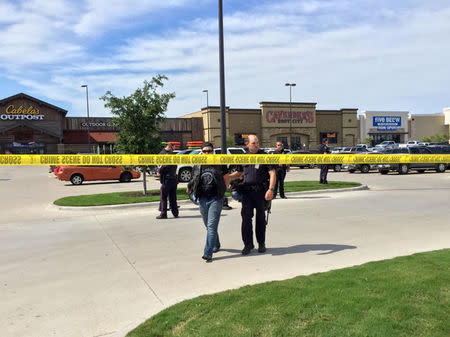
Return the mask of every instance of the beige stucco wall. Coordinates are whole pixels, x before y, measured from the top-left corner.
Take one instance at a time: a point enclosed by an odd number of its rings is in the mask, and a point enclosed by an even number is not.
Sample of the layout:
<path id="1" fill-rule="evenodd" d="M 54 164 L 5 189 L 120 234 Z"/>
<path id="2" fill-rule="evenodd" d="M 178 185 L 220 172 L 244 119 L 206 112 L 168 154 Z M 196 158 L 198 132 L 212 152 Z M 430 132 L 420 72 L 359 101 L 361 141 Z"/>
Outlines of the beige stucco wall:
<path id="1" fill-rule="evenodd" d="M 449 130 L 449 126 L 445 124 L 445 116 L 443 112 L 442 114 L 424 115 L 411 115 L 411 140 L 416 140 L 421 141 L 425 137 L 429 137 L 433 136 L 437 134 L 448 134 Z"/>
<path id="2" fill-rule="evenodd" d="M 259 109 L 230 109 L 228 115 L 230 129 L 229 127 L 229 131 L 230 137 L 234 138 L 235 134 L 256 134 L 260 139 L 261 135 L 261 113 Z"/>
<path id="3" fill-rule="evenodd" d="M 320 141 L 320 133 L 336 133 L 337 137 L 337 144 L 329 144 L 332 146 L 341 146 L 343 137 L 342 130 L 342 115 L 341 111 L 335 110 L 317 110 L 316 114 L 317 118 L 317 133 L 316 142 L 319 143 Z"/>

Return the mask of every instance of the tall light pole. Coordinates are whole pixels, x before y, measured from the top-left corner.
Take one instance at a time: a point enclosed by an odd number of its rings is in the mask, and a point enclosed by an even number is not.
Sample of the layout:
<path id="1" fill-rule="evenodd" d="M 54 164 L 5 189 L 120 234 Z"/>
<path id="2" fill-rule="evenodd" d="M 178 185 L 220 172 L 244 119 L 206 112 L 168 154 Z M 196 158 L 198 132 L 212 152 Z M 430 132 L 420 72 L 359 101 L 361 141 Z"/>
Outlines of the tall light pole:
<path id="1" fill-rule="evenodd" d="M 209 107 L 209 94 L 207 89 L 203 90 L 202 92 L 206 93 L 207 103 L 207 107 Z"/>
<path id="2" fill-rule="evenodd" d="M 291 107 L 292 101 L 292 87 L 296 86 L 296 83 L 285 83 L 285 86 L 289 86 L 290 97 L 289 104 L 289 115 L 290 119 L 289 130 L 289 147 L 292 151 L 293 150 L 292 145 L 292 111 Z"/>
<path id="3" fill-rule="evenodd" d="M 220 100 L 221 122 L 221 150 L 223 154 L 227 154 L 226 135 L 226 125 L 225 102 L 225 87 L 224 64 L 224 51 L 223 28 L 223 4 L 222 6 L 223 0 L 218 0 L 218 13 L 219 21 L 218 19 L 219 27 L 219 53 L 220 75 Z"/>
<path id="4" fill-rule="evenodd" d="M 88 89 L 88 85 L 84 84 L 80 86 L 86 88 L 86 95 L 87 113 L 87 123 L 88 137 L 88 141 L 89 153 L 91 153 L 91 149 L 90 134 L 90 128 L 89 123 L 90 125 L 89 114 L 89 102 Z"/>

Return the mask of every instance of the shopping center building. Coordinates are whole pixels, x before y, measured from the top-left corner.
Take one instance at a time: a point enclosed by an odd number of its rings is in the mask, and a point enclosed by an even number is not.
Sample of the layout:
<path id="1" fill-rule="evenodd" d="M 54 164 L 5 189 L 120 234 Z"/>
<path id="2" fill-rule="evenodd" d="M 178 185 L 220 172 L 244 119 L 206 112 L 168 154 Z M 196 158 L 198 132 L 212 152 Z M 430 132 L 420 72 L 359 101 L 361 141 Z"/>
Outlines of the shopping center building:
<path id="1" fill-rule="evenodd" d="M 227 137 L 231 137 L 235 145 L 240 146 L 244 145 L 244 140 L 247 134 L 256 134 L 259 138 L 261 147 L 274 147 L 277 141 L 281 141 L 294 149 L 315 149 L 324 138 L 328 138 L 331 146 L 350 146 L 359 141 L 359 129 L 356 108 L 346 108 L 338 110 L 316 110 L 316 103 L 295 102 L 291 103 L 281 102 L 260 102 L 260 109 L 238 109 L 226 108 L 226 127 Z M 180 118 L 202 118 L 204 131 L 203 138 L 216 146 L 220 146 L 221 129 L 220 114 L 220 107 L 204 107 L 197 112 L 186 115 Z"/>
<path id="2" fill-rule="evenodd" d="M 386 139 L 404 143 L 409 140 L 420 140 L 424 137 L 439 134 L 448 134 L 450 125 L 450 108 L 444 109 L 443 114 L 411 115 L 406 111 L 363 111 L 359 117 L 356 108 L 344 108 L 337 110 L 316 110 L 317 103 L 295 102 L 261 102 L 259 109 L 246 109 L 226 108 L 226 135 L 237 146 L 243 146 L 247 134 L 255 134 L 259 137 L 261 147 L 274 147 L 277 141 L 282 141 L 293 149 L 316 149 L 324 138 L 328 138 L 330 146 L 351 146 L 371 137 L 376 144 Z M 22 93 L 0 100 L 0 153 L 110 153 L 114 151 L 114 143 L 118 136 L 119 129 L 112 124 L 112 118 L 100 117 L 67 117 L 68 111 L 28 95 Z M 182 149 L 188 141 L 209 141 L 219 148 L 221 141 L 221 123 L 220 108 L 215 105 L 203 108 L 199 111 L 176 118 L 167 118 L 161 126 L 161 135 L 163 140 L 180 142 Z"/>

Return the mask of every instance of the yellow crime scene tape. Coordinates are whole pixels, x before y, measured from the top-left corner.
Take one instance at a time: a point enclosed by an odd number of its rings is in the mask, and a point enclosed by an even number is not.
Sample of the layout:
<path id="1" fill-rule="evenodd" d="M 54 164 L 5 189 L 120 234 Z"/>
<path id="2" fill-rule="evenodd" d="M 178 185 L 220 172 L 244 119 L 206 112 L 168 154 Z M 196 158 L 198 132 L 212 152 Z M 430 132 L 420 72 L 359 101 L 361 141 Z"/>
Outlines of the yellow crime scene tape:
<path id="1" fill-rule="evenodd" d="M 281 155 L 271 154 L 262 154 L 252 155 L 248 154 L 226 155 L 162 155 L 144 154 L 140 155 L 119 154 L 115 155 L 0 155 L 0 166 L 68 165 L 80 165 L 97 166 L 108 165 L 143 166 L 166 165 L 231 165 L 266 164 L 357 164 L 412 163 L 434 163 L 438 164 L 442 163 L 446 164 L 450 163 L 450 154 L 434 154 L 422 155 L 416 154 L 412 155 L 408 154 L 309 154 L 285 154 Z"/>

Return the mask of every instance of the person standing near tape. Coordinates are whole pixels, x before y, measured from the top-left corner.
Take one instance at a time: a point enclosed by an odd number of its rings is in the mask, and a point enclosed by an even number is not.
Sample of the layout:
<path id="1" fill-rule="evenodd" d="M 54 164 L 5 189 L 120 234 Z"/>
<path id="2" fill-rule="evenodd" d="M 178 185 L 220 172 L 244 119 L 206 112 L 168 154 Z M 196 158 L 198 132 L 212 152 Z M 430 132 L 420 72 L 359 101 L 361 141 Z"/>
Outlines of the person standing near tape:
<path id="1" fill-rule="evenodd" d="M 160 177 L 161 186 L 160 189 L 160 207 L 159 205 L 160 215 L 155 218 L 158 219 L 167 219 L 167 199 L 169 199 L 170 207 L 172 213 L 175 218 L 178 218 L 179 214 L 177 202 L 177 196 L 176 196 L 178 180 L 176 174 L 177 165 L 163 165 L 158 168 L 158 173 Z M 173 154 L 173 144 L 167 144 L 165 148 L 159 154 Z"/>
<path id="2" fill-rule="evenodd" d="M 327 164 L 324 164 L 320 165 L 320 183 L 323 184 L 328 184 L 327 177 L 329 167 Z M 328 138 L 324 138 L 323 141 L 324 142 L 320 145 L 319 146 L 318 150 L 320 154 L 328 154 L 331 152 L 328 146 Z"/>
<path id="3" fill-rule="evenodd" d="M 266 232 L 265 203 L 273 199 L 275 182 L 276 182 L 276 175 L 274 166 L 270 165 L 250 165 L 238 166 L 236 171 L 230 174 L 230 179 L 243 179 L 242 192 L 242 207 L 241 211 L 242 221 L 241 231 L 244 247 L 242 251 L 242 255 L 248 255 L 254 247 L 253 240 L 253 231 L 252 220 L 254 213 L 256 209 L 256 223 L 255 227 L 256 237 L 258 244 L 258 252 L 262 253 L 266 252 L 265 238 Z M 247 143 L 249 154 L 266 154 L 259 147 L 259 141 L 256 135 L 249 135 Z"/>
<path id="4" fill-rule="evenodd" d="M 285 164 L 281 164 L 277 166 L 276 167 L 276 181 L 274 195 L 273 199 L 274 198 L 275 199 L 277 195 L 278 189 L 279 188 L 280 197 L 284 199 L 286 199 L 285 193 L 284 190 L 284 181 L 286 176 L 286 172 L 290 172 L 290 166 Z M 284 154 L 284 147 L 282 142 L 278 141 L 277 141 L 276 145 L 276 149 L 273 154 Z"/>
<path id="5" fill-rule="evenodd" d="M 220 242 L 218 232 L 218 226 L 223 205 L 223 201 L 229 176 L 227 165 L 196 165 L 193 169 L 193 175 L 191 180 L 188 184 L 187 193 L 195 195 L 195 198 L 199 205 L 204 224 L 207 230 L 206 241 L 202 258 L 207 262 L 211 262 L 213 253 L 219 252 L 220 246 Z M 213 144 L 209 142 L 202 143 L 202 154 L 214 154 Z"/>

